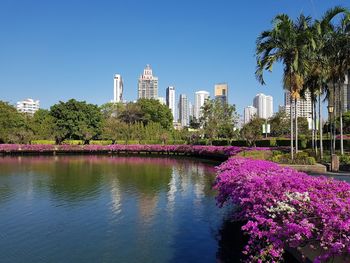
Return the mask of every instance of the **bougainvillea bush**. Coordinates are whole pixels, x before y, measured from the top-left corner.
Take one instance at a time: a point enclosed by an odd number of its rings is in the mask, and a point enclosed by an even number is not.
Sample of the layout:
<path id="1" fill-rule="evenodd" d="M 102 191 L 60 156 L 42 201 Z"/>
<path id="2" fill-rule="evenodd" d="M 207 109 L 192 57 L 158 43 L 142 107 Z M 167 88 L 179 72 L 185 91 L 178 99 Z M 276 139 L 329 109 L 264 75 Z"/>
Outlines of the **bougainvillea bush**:
<path id="1" fill-rule="evenodd" d="M 215 156 L 228 157 L 233 156 L 242 151 L 259 150 L 270 150 L 270 148 L 261 147 L 259 148 L 255 148 L 231 146 L 207 146 L 185 145 L 143 145 L 139 144 L 133 145 L 46 145 L 40 144 L 34 145 L 26 144 L 28 145 L 14 144 L 0 144 L 0 153 L 48 153 L 52 152 L 63 153 L 121 153 L 119 152 L 128 153 L 139 153 L 143 152 L 164 153 L 173 153 L 203 156 Z"/>
<path id="2" fill-rule="evenodd" d="M 220 165 L 217 169 L 218 174 L 215 187 L 218 191 L 217 202 L 221 206 L 227 203 L 235 205 L 234 219 L 243 221 L 242 230 L 249 235 L 249 241 L 243 253 L 247 255 L 248 262 L 280 262 L 286 248 L 299 248 L 305 246 L 317 249 L 319 254 L 314 262 L 324 262 L 336 255 L 350 255 L 350 187 L 348 183 L 322 177 L 312 177 L 304 173 L 280 166 L 272 162 L 266 161 L 241 158 L 232 158 Z"/>

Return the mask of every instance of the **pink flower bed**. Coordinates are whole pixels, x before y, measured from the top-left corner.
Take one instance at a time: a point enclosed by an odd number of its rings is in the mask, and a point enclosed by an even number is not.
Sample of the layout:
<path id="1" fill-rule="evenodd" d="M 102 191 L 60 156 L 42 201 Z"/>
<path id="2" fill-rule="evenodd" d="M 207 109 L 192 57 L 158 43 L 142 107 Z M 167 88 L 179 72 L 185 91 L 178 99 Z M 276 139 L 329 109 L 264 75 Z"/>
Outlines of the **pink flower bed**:
<path id="1" fill-rule="evenodd" d="M 114 153 L 123 152 L 129 153 L 136 152 L 147 152 L 170 153 L 188 154 L 193 155 L 224 156 L 228 157 L 233 156 L 244 150 L 269 150 L 270 148 L 261 147 L 259 148 L 254 148 L 230 146 L 204 146 L 182 145 L 105 145 L 107 146 L 99 145 L 30 145 L 8 144 L 0 144 L 0 153 L 33 152 L 80 152 L 84 153 L 105 152 L 116 152 Z"/>
<path id="2" fill-rule="evenodd" d="M 284 168 L 273 162 L 240 158 L 232 158 L 217 167 L 217 179 L 214 187 L 218 190 L 217 202 L 221 206 L 227 203 L 235 205 L 234 219 L 240 220 L 244 223 L 242 230 L 249 235 L 249 241 L 243 252 L 248 256 L 247 262 L 279 262 L 284 252 L 287 247 L 297 248 L 305 245 L 317 247 L 321 252 L 314 262 L 323 262 L 337 255 L 350 255 L 350 184 L 323 177 L 312 177 L 304 173 L 288 168 Z"/>

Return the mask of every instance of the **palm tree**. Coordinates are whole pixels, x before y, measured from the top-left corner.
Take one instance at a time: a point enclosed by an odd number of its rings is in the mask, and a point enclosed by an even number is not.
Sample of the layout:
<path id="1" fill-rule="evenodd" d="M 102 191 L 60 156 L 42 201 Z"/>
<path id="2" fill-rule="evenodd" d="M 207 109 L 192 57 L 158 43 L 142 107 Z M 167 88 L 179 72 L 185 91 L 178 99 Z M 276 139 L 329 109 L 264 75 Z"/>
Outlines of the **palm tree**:
<path id="1" fill-rule="evenodd" d="M 350 64 L 349 57 L 349 45 L 350 41 L 349 37 L 350 29 L 350 17 L 349 12 L 346 12 L 340 22 L 340 24 L 337 30 L 337 47 L 339 56 L 338 79 L 339 108 L 340 128 L 340 139 L 341 155 L 345 154 L 344 153 L 343 138 L 343 114 L 344 110 L 342 102 L 342 85 L 345 81 L 345 77 L 348 73 Z"/>
<path id="2" fill-rule="evenodd" d="M 308 67 L 307 57 L 312 43 L 310 26 L 311 18 L 300 15 L 295 23 L 287 14 L 281 14 L 276 16 L 272 22 L 273 24 L 273 29 L 262 32 L 257 39 L 256 55 L 257 59 L 257 68 L 255 73 L 259 82 L 264 85 L 265 83 L 263 76 L 264 70 L 272 71 L 272 67 L 276 62 L 280 62 L 284 65 L 283 78 L 284 87 L 290 92 L 291 105 L 290 109 L 291 129 L 291 158 L 294 159 L 293 138 L 293 119 L 292 104 L 294 101 L 295 109 L 295 116 L 297 113 L 296 108 L 297 102 L 304 84 L 304 77 L 306 74 Z M 296 152 L 298 148 L 297 118 L 295 118 L 296 130 L 295 136 L 296 142 Z"/>
<path id="3" fill-rule="evenodd" d="M 323 124 L 322 115 L 322 107 L 321 98 L 322 94 L 329 92 L 328 88 L 329 76 L 331 71 L 330 62 L 330 57 L 327 51 L 327 46 L 332 40 L 332 36 L 335 27 L 332 22 L 335 17 L 340 14 L 346 12 L 346 9 L 341 7 L 335 7 L 330 9 L 325 13 L 321 19 L 315 21 L 312 27 L 314 46 L 314 50 L 310 54 L 311 69 L 310 70 L 306 82 L 312 92 L 317 93 L 318 99 L 318 117 L 319 125 L 320 151 L 320 156 L 323 160 L 323 135 L 322 122 Z"/>
<path id="4" fill-rule="evenodd" d="M 331 36 L 328 40 L 325 50 L 325 52 L 329 59 L 330 73 L 329 77 L 329 81 L 332 85 L 332 90 L 329 91 L 330 96 L 328 97 L 334 102 L 330 103 L 334 105 L 334 115 L 336 118 L 339 114 L 340 124 L 339 128 L 341 141 L 340 147 L 342 156 L 344 154 L 343 139 L 343 128 L 342 115 L 344 111 L 342 100 L 343 93 L 342 89 L 346 74 L 348 73 L 350 63 L 348 54 L 349 44 L 349 36 L 348 31 L 350 26 L 348 13 L 345 13 L 341 20 L 339 25 L 331 32 Z M 335 150 L 335 139 L 333 142 L 333 147 Z"/>

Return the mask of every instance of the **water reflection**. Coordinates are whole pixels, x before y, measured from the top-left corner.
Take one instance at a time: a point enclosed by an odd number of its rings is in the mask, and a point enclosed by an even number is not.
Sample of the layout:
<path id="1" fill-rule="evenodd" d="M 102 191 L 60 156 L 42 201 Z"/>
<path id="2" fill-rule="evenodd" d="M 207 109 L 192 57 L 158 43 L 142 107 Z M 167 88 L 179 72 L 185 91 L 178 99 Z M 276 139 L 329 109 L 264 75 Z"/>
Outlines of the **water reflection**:
<path id="1" fill-rule="evenodd" d="M 162 158 L 95 156 L 59 156 L 55 157 L 5 157 L 0 159 L 0 252 L 2 256 L 2 262 L 20 262 L 24 260 L 34 262 L 66 262 L 68 255 L 72 262 L 145 262 L 177 262 L 181 261 L 192 262 L 212 262 L 216 260 L 218 247 L 217 232 L 221 224 L 225 211 L 217 208 L 214 199 L 215 193 L 211 188 L 214 178 L 213 164 L 192 160 Z"/>

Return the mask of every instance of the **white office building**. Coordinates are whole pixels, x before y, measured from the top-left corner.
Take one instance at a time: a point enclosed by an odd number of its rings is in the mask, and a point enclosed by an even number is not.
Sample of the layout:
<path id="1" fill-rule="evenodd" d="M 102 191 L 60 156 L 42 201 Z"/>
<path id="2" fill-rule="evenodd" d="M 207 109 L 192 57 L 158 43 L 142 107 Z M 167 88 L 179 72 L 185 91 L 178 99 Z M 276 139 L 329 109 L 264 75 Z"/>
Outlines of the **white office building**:
<path id="1" fill-rule="evenodd" d="M 267 119 L 273 116 L 273 97 L 268 95 L 262 94 L 264 93 L 260 93 L 256 95 L 253 101 L 253 105 L 257 110 L 257 117 Z"/>
<path id="2" fill-rule="evenodd" d="M 18 111 L 32 115 L 38 110 L 39 110 L 40 105 L 39 100 L 34 100 L 29 98 L 22 101 L 17 102 L 17 106 L 16 107 Z"/>
<path id="3" fill-rule="evenodd" d="M 140 75 L 138 82 L 138 99 L 144 98 L 149 99 L 157 99 L 158 97 L 158 77 L 153 76 L 153 74 L 152 69 L 150 65 L 146 65 L 142 75 Z"/>
<path id="4" fill-rule="evenodd" d="M 198 120 L 200 119 L 201 115 L 201 108 L 204 104 L 206 99 L 210 98 L 209 97 L 209 92 L 205 91 L 198 91 L 196 92 L 195 93 L 195 98 L 194 113 L 194 117 Z"/>
<path id="5" fill-rule="evenodd" d="M 303 98 L 299 98 L 297 101 L 296 111 L 297 115 L 297 117 L 301 117 L 306 118 L 309 124 L 309 128 L 311 128 L 312 124 L 312 112 L 311 93 L 308 91 L 306 91 Z M 284 108 L 285 112 L 288 117 L 290 116 L 290 109 L 291 105 L 290 96 L 290 92 L 286 90 L 285 95 L 285 104 Z M 295 102 L 293 98 L 292 100 L 292 110 L 293 118 L 295 115 Z"/>
<path id="6" fill-rule="evenodd" d="M 113 102 L 115 103 L 122 102 L 123 98 L 123 82 L 122 78 L 120 74 L 115 74 L 114 77 L 114 95 Z"/>
<path id="7" fill-rule="evenodd" d="M 171 111 L 173 116 L 173 120 L 175 123 L 176 119 L 176 106 L 175 87 L 173 86 L 169 86 L 166 90 L 166 104 Z"/>
<path id="8" fill-rule="evenodd" d="M 179 98 L 179 122 L 180 122 L 182 127 L 185 127 L 189 125 L 189 110 L 188 99 L 186 95 L 185 94 L 181 94 Z"/>
<path id="9" fill-rule="evenodd" d="M 296 106 L 297 112 L 297 117 L 311 118 L 312 112 L 311 94 L 308 90 L 307 92 L 306 90 L 304 98 L 299 98 L 297 101 L 297 108 Z M 290 92 L 286 90 L 285 95 L 285 104 L 284 108 L 287 116 L 290 116 L 290 106 L 291 108 L 290 99 Z M 292 101 L 292 107 L 293 115 L 295 110 L 294 102 L 294 98 Z"/>
<path id="10" fill-rule="evenodd" d="M 252 106 L 249 106 L 244 109 L 244 124 L 246 124 L 250 122 L 255 116 L 256 118 L 257 113 L 257 109 L 256 108 Z"/>

